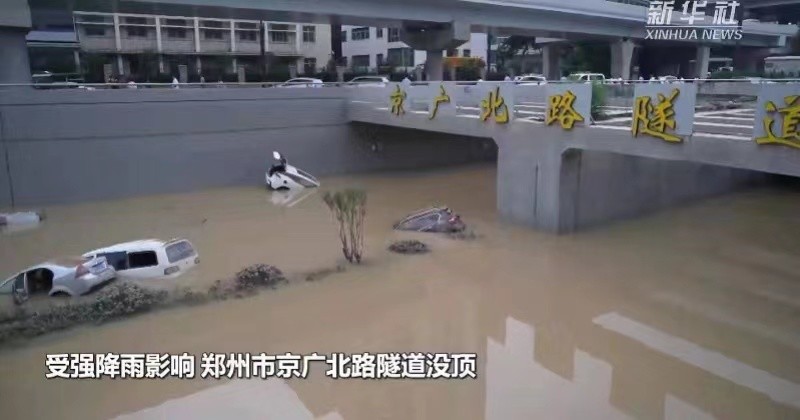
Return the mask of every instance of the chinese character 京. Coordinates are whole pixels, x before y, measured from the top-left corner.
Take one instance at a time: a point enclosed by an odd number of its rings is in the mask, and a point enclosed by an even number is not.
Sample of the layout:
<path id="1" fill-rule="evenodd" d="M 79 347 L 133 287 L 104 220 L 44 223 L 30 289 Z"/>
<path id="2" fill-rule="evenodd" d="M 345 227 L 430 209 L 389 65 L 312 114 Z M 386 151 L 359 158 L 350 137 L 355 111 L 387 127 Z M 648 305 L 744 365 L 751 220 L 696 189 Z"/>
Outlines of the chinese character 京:
<path id="1" fill-rule="evenodd" d="M 434 119 L 438 111 L 438 107 L 440 103 L 449 103 L 451 98 L 447 94 L 443 85 L 440 85 L 440 94 L 434 98 L 434 105 L 430 115 L 429 114 L 429 119 Z"/>
<path id="2" fill-rule="evenodd" d="M 480 107 L 482 111 L 480 117 L 482 121 L 486 121 L 492 114 L 496 123 L 501 124 L 506 124 L 509 120 L 509 115 L 508 108 L 500 94 L 500 87 L 496 85 L 495 89 L 489 92 L 486 98 L 482 99 L 480 103 Z"/>
<path id="3" fill-rule="evenodd" d="M 637 97 L 634 105 L 631 131 L 634 137 L 638 136 L 641 133 L 650 135 L 669 142 L 681 142 L 682 138 L 666 132 L 667 129 L 675 130 L 676 126 L 674 106 L 674 100 L 679 96 L 679 89 L 673 89 L 671 94 L 667 97 L 660 93 L 657 95 L 659 103 L 654 106 L 651 102 L 651 97 L 646 95 Z"/>
<path id="4" fill-rule="evenodd" d="M 651 1 L 648 10 L 647 25 L 667 25 L 671 24 L 672 13 L 674 9 L 674 1 Z"/>
<path id="5" fill-rule="evenodd" d="M 685 21 L 690 25 L 694 25 L 696 19 L 699 22 L 703 22 L 705 18 L 705 14 L 704 10 L 707 5 L 707 1 L 699 1 L 696 0 L 692 1 L 688 1 L 683 4 L 682 15 L 679 20 Z"/>
<path id="6" fill-rule="evenodd" d="M 572 91 L 568 90 L 563 94 L 559 95 L 553 95 L 548 98 L 549 104 L 545 121 L 546 125 L 550 125 L 557 120 L 562 128 L 569 130 L 573 128 L 575 123 L 584 121 L 584 117 L 577 112 L 574 108 L 574 103 L 577 97 Z"/>
<path id="7" fill-rule="evenodd" d="M 765 110 L 771 115 L 766 115 L 763 119 L 764 135 L 755 139 L 757 144 L 780 144 L 796 148 L 800 148 L 800 132 L 798 129 L 800 126 L 800 95 L 793 95 L 784 97 L 785 107 L 779 108 L 773 101 L 767 101 L 765 105 Z M 775 122 L 774 113 L 782 114 L 782 123 L 780 127 L 781 131 L 777 134 L 773 131 L 773 126 Z"/>
<path id="8" fill-rule="evenodd" d="M 741 4 L 735 0 L 731 1 L 723 0 L 715 3 L 715 8 L 712 22 L 716 25 L 737 25 L 738 23 L 736 19 L 736 8 Z"/>
<path id="9" fill-rule="evenodd" d="M 405 113 L 403 106 L 406 97 L 406 93 L 401 89 L 399 84 L 395 86 L 395 90 L 391 93 L 390 98 L 390 103 L 391 105 L 390 112 L 397 116 Z"/>

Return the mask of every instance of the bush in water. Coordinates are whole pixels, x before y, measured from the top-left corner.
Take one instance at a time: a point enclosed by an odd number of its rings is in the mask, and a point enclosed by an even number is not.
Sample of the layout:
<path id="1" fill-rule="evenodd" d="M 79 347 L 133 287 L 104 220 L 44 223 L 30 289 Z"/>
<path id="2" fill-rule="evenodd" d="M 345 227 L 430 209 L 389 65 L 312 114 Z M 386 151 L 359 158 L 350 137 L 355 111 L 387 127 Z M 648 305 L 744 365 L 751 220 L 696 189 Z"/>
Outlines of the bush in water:
<path id="1" fill-rule="evenodd" d="M 392 243 L 389 247 L 389 250 L 396 253 L 407 254 L 417 254 L 426 253 L 430 251 L 430 250 L 426 244 L 420 241 L 416 240 L 403 240 Z"/>
<path id="2" fill-rule="evenodd" d="M 184 288 L 171 291 L 161 290 L 152 290 L 133 283 L 119 282 L 108 286 L 99 291 L 93 300 L 82 301 L 51 306 L 42 310 L 30 310 L 24 306 L 15 308 L 13 312 L 0 315 L 0 343 L 22 337 L 32 337 L 86 323 L 99 323 L 132 315 L 177 305 L 196 305 L 215 300 L 224 300 L 230 297 L 243 297 L 247 294 L 254 294 L 259 288 L 275 287 L 287 281 L 282 272 L 274 266 L 263 264 L 257 264 L 241 270 L 233 279 L 215 282 L 206 292 Z"/>
<path id="3" fill-rule="evenodd" d="M 339 225 L 339 234 L 343 253 L 346 259 L 350 262 L 360 263 L 363 254 L 364 242 L 364 233 L 363 229 L 366 213 L 366 191 L 348 189 L 342 191 L 332 192 L 326 192 L 323 198 L 324 201 L 333 214 Z"/>

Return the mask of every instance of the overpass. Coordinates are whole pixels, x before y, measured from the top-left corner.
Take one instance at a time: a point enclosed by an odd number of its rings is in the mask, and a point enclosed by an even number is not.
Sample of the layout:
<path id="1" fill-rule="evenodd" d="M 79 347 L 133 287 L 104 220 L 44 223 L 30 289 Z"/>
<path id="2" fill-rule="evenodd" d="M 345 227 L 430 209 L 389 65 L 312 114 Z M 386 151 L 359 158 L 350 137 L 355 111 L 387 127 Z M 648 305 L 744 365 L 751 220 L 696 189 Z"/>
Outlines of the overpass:
<path id="1" fill-rule="evenodd" d="M 351 88 L 348 110 L 351 121 L 494 139 L 498 146 L 497 209 L 505 218 L 550 232 L 568 232 L 616 218 L 634 215 L 650 206 L 667 205 L 691 197 L 716 192 L 755 180 L 751 171 L 800 177 L 800 135 L 788 112 L 797 112 L 800 81 L 759 85 L 728 82 L 696 84 L 692 83 L 607 85 L 607 101 L 618 105 L 606 108 L 607 118 L 593 121 L 591 107 L 593 91 L 589 84 L 553 83 L 542 85 L 521 85 L 503 82 L 462 84 L 454 82 L 409 85 L 399 84 L 384 88 Z M 751 95 L 756 102 L 742 108 L 709 110 L 709 99 L 734 91 Z M 653 124 L 658 106 L 666 106 L 663 122 L 669 120 L 659 132 L 641 133 Z M 777 109 L 794 103 L 794 111 L 784 110 L 785 120 L 766 110 L 770 100 Z M 764 123 L 773 117 L 772 138 L 765 130 Z M 674 94 L 674 102 L 663 101 Z M 576 116 L 571 123 L 563 117 Z M 638 132 L 633 134 L 634 118 Z M 637 108 L 644 112 L 631 115 Z"/>
<path id="2" fill-rule="evenodd" d="M 429 80 L 442 80 L 442 51 L 464 43 L 472 32 L 491 32 L 497 34 L 526 34 L 540 37 L 570 40 L 587 39 L 607 40 L 612 46 L 612 77 L 630 79 L 630 65 L 635 49 L 635 40 L 646 39 L 647 7 L 642 3 L 630 4 L 606 0 L 418 0 L 392 1 L 350 0 L 262 0 L 119 0 L 106 2 L 91 0 L 54 0 L 63 2 L 65 7 L 118 12 L 257 19 L 276 21 L 305 22 L 397 27 L 401 29 L 401 39 L 413 49 L 429 51 L 426 67 Z M 30 26 L 30 18 L 26 0 L 8 0 L 0 8 L 6 16 L 0 21 L 0 54 L 6 66 L 15 65 L 18 69 L 4 78 L 0 72 L 0 82 L 23 82 L 24 47 L 21 38 Z M 744 37 L 740 40 L 707 40 L 698 46 L 696 76 L 704 78 L 710 46 L 727 44 L 754 47 L 782 47 L 796 31 L 795 26 L 745 22 L 743 28 Z M 558 67 L 558 45 L 544 46 L 545 73 L 554 73 L 552 69 Z M 30 0 L 35 4 L 39 2 L 52 6 L 53 0 Z M 694 42 L 698 40 L 685 40 L 680 43 Z"/>

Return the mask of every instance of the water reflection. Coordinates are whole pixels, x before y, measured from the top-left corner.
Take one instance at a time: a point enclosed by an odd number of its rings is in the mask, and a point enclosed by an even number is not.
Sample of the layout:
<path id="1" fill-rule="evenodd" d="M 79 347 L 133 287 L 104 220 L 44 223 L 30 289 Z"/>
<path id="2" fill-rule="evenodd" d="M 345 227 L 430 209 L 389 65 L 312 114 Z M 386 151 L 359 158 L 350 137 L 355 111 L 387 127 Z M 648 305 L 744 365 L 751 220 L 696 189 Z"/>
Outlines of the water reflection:
<path id="1" fill-rule="evenodd" d="M 509 317 L 506 321 L 505 344 L 488 338 L 487 345 L 486 386 L 486 420 L 505 420 L 539 418 L 578 419 L 598 418 L 607 419 L 626 419 L 634 417 L 611 405 L 613 367 L 608 363 L 576 348 L 572 356 L 574 366 L 572 376 L 566 378 L 552 371 L 539 362 L 535 356 L 535 328 Z M 712 419 L 710 414 L 668 393 L 663 414 L 665 419 Z"/>
<path id="2" fill-rule="evenodd" d="M 287 207 L 292 207 L 301 202 L 315 193 L 317 189 L 306 188 L 298 189 L 276 190 L 271 192 L 270 200 L 273 205 Z"/>

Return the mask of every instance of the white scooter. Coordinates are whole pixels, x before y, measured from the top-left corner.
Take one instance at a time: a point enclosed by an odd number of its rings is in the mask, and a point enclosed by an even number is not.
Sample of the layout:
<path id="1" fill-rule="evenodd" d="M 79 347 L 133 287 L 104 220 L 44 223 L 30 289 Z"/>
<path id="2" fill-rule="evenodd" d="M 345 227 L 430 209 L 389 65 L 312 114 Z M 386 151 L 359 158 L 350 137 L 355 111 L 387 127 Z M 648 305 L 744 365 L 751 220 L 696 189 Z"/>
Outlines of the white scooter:
<path id="1" fill-rule="evenodd" d="M 272 157 L 280 163 L 273 164 L 266 174 L 265 177 L 267 187 L 276 190 L 283 190 L 287 189 L 291 190 L 307 188 L 319 187 L 320 183 L 315 177 L 295 167 L 288 164 L 286 159 L 275 150 Z"/>

